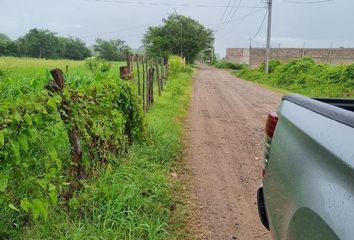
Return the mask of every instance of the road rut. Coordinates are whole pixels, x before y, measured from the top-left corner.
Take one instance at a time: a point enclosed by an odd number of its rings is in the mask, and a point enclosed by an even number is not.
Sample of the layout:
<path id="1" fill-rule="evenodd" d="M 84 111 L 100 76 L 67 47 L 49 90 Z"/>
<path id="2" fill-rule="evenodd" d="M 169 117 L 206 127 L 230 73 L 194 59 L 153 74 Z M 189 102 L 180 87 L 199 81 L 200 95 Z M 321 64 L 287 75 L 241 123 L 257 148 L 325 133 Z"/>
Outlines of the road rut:
<path id="1" fill-rule="evenodd" d="M 276 110 L 281 100 L 280 95 L 264 88 L 232 76 L 229 72 L 201 65 L 194 78 L 193 96 L 188 121 L 188 132 L 187 139 L 188 143 L 187 164 L 191 173 L 194 210 L 192 212 L 191 228 L 195 230 L 196 234 L 195 239 L 237 239 L 241 240 L 256 239 L 270 239 L 270 235 L 259 221 L 256 203 L 256 191 L 261 182 L 261 172 L 263 161 L 263 150 L 264 126 L 268 112 Z"/>

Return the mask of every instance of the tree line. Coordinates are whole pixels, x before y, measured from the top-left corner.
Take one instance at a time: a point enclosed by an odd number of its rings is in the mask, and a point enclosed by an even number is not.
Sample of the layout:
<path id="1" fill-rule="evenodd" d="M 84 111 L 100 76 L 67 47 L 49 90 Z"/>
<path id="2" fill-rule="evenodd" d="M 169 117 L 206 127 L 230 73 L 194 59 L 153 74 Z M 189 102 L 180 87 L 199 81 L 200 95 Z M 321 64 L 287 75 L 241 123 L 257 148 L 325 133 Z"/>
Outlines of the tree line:
<path id="1" fill-rule="evenodd" d="M 9 37 L 2 33 L 0 33 L 0 56 L 30 57 L 35 58 L 81 60 L 96 54 L 109 61 L 120 61 L 125 59 L 126 52 L 131 50 L 129 47 L 124 41 L 119 39 L 113 40 L 106 40 L 98 38 L 91 51 L 87 46 L 85 42 L 79 38 L 58 36 L 56 33 L 46 29 L 38 29 L 34 28 L 24 35 L 15 40 L 11 40 Z"/>
<path id="2" fill-rule="evenodd" d="M 57 36 L 53 31 L 33 28 L 23 36 L 13 41 L 5 35 L 0 33 L 0 56 L 10 56 L 42 58 L 53 59 L 66 59 L 81 60 L 87 58 L 93 54 L 98 55 L 109 61 L 120 61 L 126 59 L 126 53 L 132 51 L 124 41 L 119 39 L 111 40 L 97 39 L 91 51 L 86 45 L 85 42 L 78 38 Z M 155 59 L 168 58 L 169 55 L 178 55 L 185 58 L 186 62 L 191 63 L 197 58 L 200 53 L 210 56 L 214 54 L 213 47 L 214 36 L 212 30 L 208 29 L 197 21 L 185 16 L 175 14 L 171 14 L 165 19 L 163 19 L 163 24 L 159 26 L 152 26 L 148 28 L 142 40 L 146 55 L 151 58 Z"/>

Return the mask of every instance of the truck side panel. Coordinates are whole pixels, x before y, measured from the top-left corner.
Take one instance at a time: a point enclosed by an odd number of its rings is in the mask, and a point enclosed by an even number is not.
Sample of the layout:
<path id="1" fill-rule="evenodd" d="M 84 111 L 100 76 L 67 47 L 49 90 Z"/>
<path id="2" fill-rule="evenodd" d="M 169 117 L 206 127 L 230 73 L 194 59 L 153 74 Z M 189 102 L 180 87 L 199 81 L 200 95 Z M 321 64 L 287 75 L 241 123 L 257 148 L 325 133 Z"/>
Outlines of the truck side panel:
<path id="1" fill-rule="evenodd" d="M 270 159 L 265 171 L 264 182 L 265 203 L 272 232 L 274 239 L 352 239 L 354 233 L 354 129 L 350 127 L 288 101 L 283 101 L 278 112 L 279 119 L 273 139 L 270 151 Z"/>

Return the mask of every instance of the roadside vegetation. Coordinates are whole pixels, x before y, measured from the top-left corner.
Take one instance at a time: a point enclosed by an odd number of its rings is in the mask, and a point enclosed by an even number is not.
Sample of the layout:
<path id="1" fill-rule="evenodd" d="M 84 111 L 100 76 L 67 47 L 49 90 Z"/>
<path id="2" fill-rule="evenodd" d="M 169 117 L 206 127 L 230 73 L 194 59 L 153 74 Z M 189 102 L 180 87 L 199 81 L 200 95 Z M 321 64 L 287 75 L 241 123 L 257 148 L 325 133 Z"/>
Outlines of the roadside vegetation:
<path id="1" fill-rule="evenodd" d="M 274 60 L 270 62 L 270 72 L 268 75 L 264 73 L 264 67 L 263 63 L 258 69 L 252 69 L 246 66 L 245 66 L 240 70 L 233 71 L 235 75 L 243 79 L 255 82 L 276 88 L 313 97 L 354 97 L 354 64 L 348 65 L 338 65 L 318 64 L 311 58 L 293 60 L 287 63 L 282 63 Z"/>
<path id="2" fill-rule="evenodd" d="M 172 239 L 176 237 L 175 229 L 171 223 L 173 218 L 177 225 L 183 224 L 183 218 L 178 218 L 179 209 L 184 208 L 175 203 L 173 190 L 174 186 L 170 179 L 171 166 L 180 158 L 183 148 L 183 120 L 186 114 L 190 97 L 192 69 L 186 65 L 181 57 L 171 57 L 169 64 L 169 79 L 166 83 L 166 88 L 161 97 L 157 97 L 154 104 L 145 116 L 142 112 L 142 105 L 138 97 L 135 84 L 117 79 L 117 63 L 93 62 L 89 59 L 85 62 L 6 58 L 1 58 L 2 73 L 0 86 L 8 93 L 2 95 L 0 111 L 0 158 L 2 162 L 0 169 L 0 212 L 2 219 L 0 226 L 0 234 L 1 238 L 30 239 L 86 239 L 90 238 L 111 239 Z M 62 94 L 55 94 L 43 89 L 49 78 L 47 68 L 62 67 L 70 65 L 67 76 L 70 80 Z M 72 122 L 76 125 L 82 137 L 83 165 L 80 166 L 70 158 L 69 140 L 66 132 L 73 128 Z M 60 109 L 71 109 L 64 118 Z M 17 78 L 20 86 L 15 92 Z M 115 72 L 110 68 L 111 64 L 115 67 Z M 7 81 L 13 85 L 5 86 Z"/>
<path id="3" fill-rule="evenodd" d="M 91 57 L 91 53 L 80 39 L 63 38 L 48 30 L 33 29 L 16 41 L 0 33 L 0 105 L 0 224 L 0 239 L 180 239 L 186 236 L 185 224 L 186 216 L 181 182 L 177 180 L 175 170 L 182 166 L 183 139 L 184 123 L 190 99 L 193 68 L 185 62 L 192 63 L 202 49 L 210 49 L 213 38 L 212 31 L 189 17 L 170 15 L 161 26 L 148 28 L 143 40 L 145 55 L 133 54 L 124 41 L 97 39 L 94 48 L 96 56 Z M 179 39 L 172 42 L 160 42 L 161 39 Z M 182 27 L 184 31 L 183 38 L 178 30 Z M 74 60 L 56 60 L 68 57 Z"/>
<path id="4" fill-rule="evenodd" d="M 244 68 L 246 66 L 243 64 L 234 63 L 230 62 L 221 60 L 214 62 L 214 65 L 216 68 L 225 69 L 240 70 Z"/>

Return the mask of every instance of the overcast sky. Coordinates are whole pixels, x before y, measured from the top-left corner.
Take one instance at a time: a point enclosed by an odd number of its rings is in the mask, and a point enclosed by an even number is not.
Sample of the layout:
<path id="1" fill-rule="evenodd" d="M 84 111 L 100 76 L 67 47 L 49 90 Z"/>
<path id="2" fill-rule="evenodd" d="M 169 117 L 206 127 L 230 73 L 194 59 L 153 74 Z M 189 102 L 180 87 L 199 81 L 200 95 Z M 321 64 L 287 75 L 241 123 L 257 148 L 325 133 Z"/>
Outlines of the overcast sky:
<path id="1" fill-rule="evenodd" d="M 0 32 L 4 33 L 13 39 L 23 35 L 30 29 L 34 27 L 52 30 L 63 36 L 69 35 L 83 39 L 89 45 L 93 44 L 97 37 L 108 39 L 119 38 L 125 40 L 131 47 L 136 48 L 140 46 L 142 36 L 148 26 L 161 24 L 161 20 L 176 9 L 177 13 L 192 17 L 214 31 L 219 24 L 219 31 L 216 32 L 216 49 L 220 56 L 224 56 L 226 47 L 248 47 L 250 41 L 256 34 L 266 13 L 264 8 L 254 8 L 265 6 L 264 0 L 127 0 L 123 1 L 111 0 L 0 0 Z M 305 43 L 305 47 L 329 47 L 333 42 L 333 47 L 354 47 L 354 0 L 337 0 L 316 4 L 307 4 L 291 3 L 285 1 L 306 2 L 322 1 L 320 0 L 273 0 L 273 7 L 272 46 L 279 47 L 302 47 Z M 258 35 L 253 42 L 252 46 L 263 46 L 266 34 L 266 20 Z M 176 6 L 170 6 L 135 4 L 133 2 L 153 3 L 176 4 Z M 205 7 L 190 7 L 179 6 L 183 4 L 207 5 Z M 224 15 L 225 6 L 232 2 Z"/>

